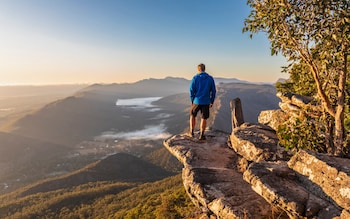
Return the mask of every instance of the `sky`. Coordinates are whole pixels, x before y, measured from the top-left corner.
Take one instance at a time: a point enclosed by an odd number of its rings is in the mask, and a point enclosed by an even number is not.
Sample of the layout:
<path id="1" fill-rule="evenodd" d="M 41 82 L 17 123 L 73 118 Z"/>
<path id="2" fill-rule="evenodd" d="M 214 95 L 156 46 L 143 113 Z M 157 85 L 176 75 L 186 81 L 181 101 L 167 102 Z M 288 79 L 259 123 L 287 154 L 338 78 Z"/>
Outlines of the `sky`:
<path id="1" fill-rule="evenodd" d="M 275 82 L 280 78 L 287 78 L 286 74 L 281 72 L 281 67 L 288 64 L 283 56 L 271 56 L 270 43 L 265 34 L 259 33 L 250 40 L 249 33 L 242 33 L 243 23 L 251 11 L 244 0 L 85 0 L 0 0 L 0 85 L 35 84 L 53 84 L 130 83 L 150 78 L 180 77 L 190 79 L 197 73 L 197 65 L 203 62 L 206 66 L 206 71 L 215 77 L 235 78 L 253 82 Z"/>

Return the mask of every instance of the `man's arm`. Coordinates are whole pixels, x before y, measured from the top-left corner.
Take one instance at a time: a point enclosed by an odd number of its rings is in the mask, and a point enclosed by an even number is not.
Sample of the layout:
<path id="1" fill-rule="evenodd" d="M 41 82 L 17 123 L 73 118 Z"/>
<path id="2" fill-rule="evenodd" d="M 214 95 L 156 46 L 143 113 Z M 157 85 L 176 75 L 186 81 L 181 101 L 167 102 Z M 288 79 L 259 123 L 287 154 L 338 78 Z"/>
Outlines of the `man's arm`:
<path id="1" fill-rule="evenodd" d="M 210 96 L 211 102 L 211 104 L 213 104 L 216 97 L 216 87 L 214 79 L 212 78 L 211 93 L 211 98 Z"/>
<path id="2" fill-rule="evenodd" d="M 195 85 L 195 79 L 193 78 L 190 85 L 190 90 L 189 88 L 190 92 L 190 98 L 192 105 L 195 97 L 196 92 Z"/>

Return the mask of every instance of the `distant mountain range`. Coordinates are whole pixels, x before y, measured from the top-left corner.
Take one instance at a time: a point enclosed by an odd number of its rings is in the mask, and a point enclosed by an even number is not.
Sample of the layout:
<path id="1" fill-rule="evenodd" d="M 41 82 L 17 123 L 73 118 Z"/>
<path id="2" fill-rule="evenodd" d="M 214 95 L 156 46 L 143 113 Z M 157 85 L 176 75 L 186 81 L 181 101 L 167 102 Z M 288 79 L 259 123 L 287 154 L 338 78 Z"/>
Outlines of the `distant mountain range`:
<path id="1" fill-rule="evenodd" d="M 20 119 L 13 125 L 15 134 L 52 142 L 58 144 L 72 146 L 84 140 L 95 136 L 104 131 L 112 129 L 117 129 L 121 131 L 126 131 L 129 129 L 136 129 L 146 122 L 145 120 L 148 115 L 143 112 L 137 112 L 137 115 L 132 115 L 135 119 L 131 124 L 129 119 L 122 117 L 122 109 L 118 109 L 115 104 L 118 99 L 149 97 L 165 97 L 180 94 L 181 98 L 173 98 L 171 102 L 166 103 L 161 101 L 158 104 L 164 103 L 163 108 L 167 113 L 176 114 L 181 113 L 185 110 L 189 103 L 188 98 L 184 93 L 188 93 L 189 81 L 181 78 L 173 78 L 169 77 L 164 79 L 150 79 L 144 80 L 131 84 L 115 84 L 103 85 L 95 84 L 81 90 L 74 95 L 47 105 L 33 114 L 28 115 Z M 237 79 L 220 79 L 221 83 L 217 85 L 219 89 L 226 93 L 222 97 L 218 92 L 218 98 L 224 98 L 222 107 L 226 108 L 229 98 L 241 97 L 247 121 L 256 122 L 257 115 L 262 109 L 277 108 L 278 99 L 275 96 L 275 91 L 273 85 L 263 85 L 235 83 L 228 85 L 222 81 L 237 81 Z M 177 111 L 172 107 L 178 104 Z M 231 116 L 226 110 L 224 113 Z M 224 128 L 225 132 L 229 129 Z M 263 95 L 262 99 L 259 95 Z M 182 108 L 182 112 L 178 112 Z"/>

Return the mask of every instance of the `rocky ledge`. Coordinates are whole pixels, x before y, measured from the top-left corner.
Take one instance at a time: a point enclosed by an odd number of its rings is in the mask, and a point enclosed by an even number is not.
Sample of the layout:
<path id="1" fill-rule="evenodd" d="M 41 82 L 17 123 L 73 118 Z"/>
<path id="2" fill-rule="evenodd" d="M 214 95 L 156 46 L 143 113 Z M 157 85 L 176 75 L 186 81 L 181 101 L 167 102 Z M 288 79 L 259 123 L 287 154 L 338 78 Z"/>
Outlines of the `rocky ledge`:
<path id="1" fill-rule="evenodd" d="M 184 186 L 186 190 L 193 202 L 209 215 L 213 214 L 220 218 L 243 218 L 247 216 L 250 218 L 259 218 L 263 216 L 271 215 L 272 211 L 270 204 L 259 195 L 251 189 L 251 185 L 245 181 L 239 168 L 241 161 L 240 156 L 227 146 L 228 134 L 218 131 L 209 131 L 206 136 L 208 140 L 202 141 L 192 138 L 185 134 L 180 135 L 176 135 L 166 140 L 164 144 L 168 150 L 182 162 L 184 166 L 182 172 Z"/>
<path id="2" fill-rule="evenodd" d="M 202 141 L 189 137 L 186 133 L 173 136 L 164 142 L 165 147 L 183 164 L 182 174 L 184 186 L 192 201 L 204 211 L 208 217 L 225 218 L 315 218 L 322 219 L 337 218 L 341 219 L 350 218 L 350 160 L 304 151 L 300 151 L 292 156 L 277 145 L 277 138 L 274 130 L 265 125 L 245 123 L 234 129 L 231 134 L 213 130 L 207 132 L 207 140 Z"/>

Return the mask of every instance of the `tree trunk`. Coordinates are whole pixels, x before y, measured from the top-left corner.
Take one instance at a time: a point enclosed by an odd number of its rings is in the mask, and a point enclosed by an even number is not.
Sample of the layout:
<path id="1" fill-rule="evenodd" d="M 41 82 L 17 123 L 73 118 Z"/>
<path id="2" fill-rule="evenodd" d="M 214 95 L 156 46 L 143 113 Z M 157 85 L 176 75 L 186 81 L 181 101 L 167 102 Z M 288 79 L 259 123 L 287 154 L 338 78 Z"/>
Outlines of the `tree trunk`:
<path id="1" fill-rule="evenodd" d="M 325 145 L 326 143 L 325 148 L 326 146 L 325 150 L 327 153 L 332 154 L 334 153 L 334 120 L 333 118 L 329 118 L 331 117 L 328 113 L 324 111 L 323 114 L 324 121 L 326 125 L 325 124 L 325 128 L 326 126 L 325 135 L 326 140 Z"/>
<path id="2" fill-rule="evenodd" d="M 339 76 L 338 91 L 338 98 L 336 111 L 335 118 L 335 149 L 334 154 L 338 156 L 344 155 L 344 140 L 345 135 L 344 122 L 345 100 L 346 77 L 347 75 L 347 53 L 345 49 L 344 56 L 344 67 Z"/>
<path id="3" fill-rule="evenodd" d="M 335 146 L 334 155 L 338 156 L 342 156 L 343 155 L 344 137 L 344 110 L 340 110 L 339 108 L 339 113 L 337 109 L 337 111 L 335 119 Z M 340 107 L 339 105 L 338 107 Z"/>

